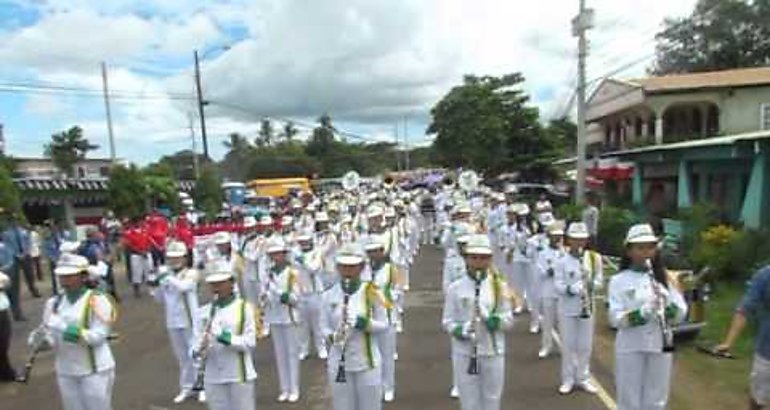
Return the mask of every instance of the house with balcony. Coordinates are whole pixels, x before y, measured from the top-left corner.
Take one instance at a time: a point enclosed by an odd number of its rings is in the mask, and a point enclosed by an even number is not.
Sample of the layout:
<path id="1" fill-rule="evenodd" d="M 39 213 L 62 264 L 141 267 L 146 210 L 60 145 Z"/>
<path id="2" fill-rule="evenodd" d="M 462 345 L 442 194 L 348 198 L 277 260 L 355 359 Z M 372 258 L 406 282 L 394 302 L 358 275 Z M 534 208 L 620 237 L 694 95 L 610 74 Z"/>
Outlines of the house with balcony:
<path id="1" fill-rule="evenodd" d="M 711 202 L 719 207 L 725 219 L 756 228 L 770 222 L 770 200 L 770 177 L 767 162 L 770 151 L 770 67 L 651 77 L 625 80 L 607 79 L 600 83 L 587 102 L 588 144 L 593 161 L 589 171 L 604 188 L 621 197 L 626 196 L 633 204 L 653 217 L 665 218 L 697 202 Z"/>

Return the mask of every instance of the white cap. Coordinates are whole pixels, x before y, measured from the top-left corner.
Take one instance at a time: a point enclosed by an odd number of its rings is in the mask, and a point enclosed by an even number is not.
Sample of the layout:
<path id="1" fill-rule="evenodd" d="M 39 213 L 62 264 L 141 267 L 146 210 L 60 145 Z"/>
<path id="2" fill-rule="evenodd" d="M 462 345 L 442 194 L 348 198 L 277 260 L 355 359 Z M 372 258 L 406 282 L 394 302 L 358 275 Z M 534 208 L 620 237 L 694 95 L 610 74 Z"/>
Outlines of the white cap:
<path id="1" fill-rule="evenodd" d="M 243 220 L 243 226 L 246 228 L 252 228 L 256 226 L 257 224 L 256 218 L 253 216 L 245 216 Z"/>
<path id="2" fill-rule="evenodd" d="M 89 267 L 88 260 L 83 256 L 66 253 L 60 256 L 55 269 L 54 270 L 55 275 L 60 276 L 67 276 L 79 274 L 87 271 Z"/>
<path id="3" fill-rule="evenodd" d="M 550 202 L 551 201 L 545 200 L 541 201 L 537 201 L 535 205 L 535 212 L 547 212 L 552 210 L 552 206 Z"/>
<path id="4" fill-rule="evenodd" d="M 492 255 L 492 249 L 488 235 L 478 234 L 472 234 L 468 240 L 465 250 L 465 254 L 484 255 Z"/>
<path id="5" fill-rule="evenodd" d="M 508 206 L 506 210 L 507 213 L 512 213 L 517 214 L 520 206 L 522 204 L 518 203 L 513 203 L 509 205 Z"/>
<path id="6" fill-rule="evenodd" d="M 370 237 L 364 247 L 367 252 L 369 251 L 373 251 L 386 248 L 385 247 L 385 246 L 381 239 L 373 236 L 374 237 Z"/>
<path id="7" fill-rule="evenodd" d="M 231 236 L 229 232 L 225 231 L 219 231 L 214 234 L 214 242 L 216 245 L 227 244 L 231 244 Z"/>
<path id="8" fill-rule="evenodd" d="M 464 203 L 463 204 L 459 204 L 454 208 L 452 213 L 455 214 L 468 214 L 472 213 L 472 211 L 471 207 Z"/>
<path id="9" fill-rule="evenodd" d="M 655 234 L 653 229 L 650 224 L 641 224 L 633 225 L 629 230 L 626 237 L 625 242 L 626 244 L 637 243 L 656 243 L 660 240 Z"/>
<path id="10" fill-rule="evenodd" d="M 286 245 L 283 239 L 279 237 L 272 239 L 268 242 L 266 252 L 269 253 L 285 252 L 287 249 Z"/>
<path id="11" fill-rule="evenodd" d="M 517 215 L 524 216 L 529 215 L 530 211 L 530 206 L 525 203 L 521 203 L 523 204 L 520 204 L 517 211 Z"/>
<path id="12" fill-rule="evenodd" d="M 329 217 L 327 213 L 322 211 L 321 212 L 317 212 L 314 216 L 315 222 L 329 222 Z"/>
<path id="13" fill-rule="evenodd" d="M 367 211 L 367 216 L 368 218 L 372 218 L 379 217 L 384 215 L 384 211 L 383 210 L 380 206 L 374 205 L 375 206 L 370 206 Z"/>
<path id="14" fill-rule="evenodd" d="M 582 222 L 572 222 L 569 226 L 566 234 L 568 238 L 579 239 L 588 239 L 590 236 L 586 224 Z"/>
<path id="15" fill-rule="evenodd" d="M 563 236 L 564 234 L 564 225 L 565 225 L 563 221 L 557 221 L 559 220 L 555 221 L 547 227 L 547 232 L 549 235 L 556 236 Z"/>
<path id="16" fill-rule="evenodd" d="M 233 278 L 232 268 L 230 263 L 224 259 L 214 261 L 210 269 L 210 274 L 206 275 L 205 282 L 210 283 L 215 283 L 230 280 Z"/>
<path id="17" fill-rule="evenodd" d="M 544 212 L 538 215 L 538 220 L 540 224 L 546 227 L 547 227 L 557 221 L 551 212 Z"/>
<path id="18" fill-rule="evenodd" d="M 171 258 L 187 256 L 187 249 L 186 245 L 182 242 L 178 241 L 172 241 L 166 246 L 165 256 Z"/>
<path id="19" fill-rule="evenodd" d="M 80 247 L 80 243 L 76 241 L 65 241 L 60 244 L 59 249 L 60 253 L 75 253 L 79 248 Z"/>
<path id="20" fill-rule="evenodd" d="M 470 240 L 472 235 L 468 234 L 463 234 L 459 236 L 458 236 L 456 240 L 458 243 L 463 244 L 467 244 L 469 240 Z"/>
<path id="21" fill-rule="evenodd" d="M 273 225 L 274 222 L 272 217 L 269 215 L 265 215 L 260 218 L 259 223 L 261 225 Z"/>
<path id="22" fill-rule="evenodd" d="M 504 191 L 507 194 L 514 194 L 518 193 L 518 188 L 513 184 L 509 184 L 505 186 Z"/>
<path id="23" fill-rule="evenodd" d="M 283 226 L 291 225 L 293 222 L 293 217 L 289 215 L 284 215 L 281 220 L 282 227 Z"/>
<path id="24" fill-rule="evenodd" d="M 358 265 L 364 263 L 365 259 L 365 255 L 363 251 L 360 246 L 352 243 L 343 245 L 337 253 L 335 260 L 336 264 L 343 265 Z"/>
<path id="25" fill-rule="evenodd" d="M 307 233 L 301 233 L 295 237 L 295 240 L 298 242 L 308 242 L 312 241 L 312 235 L 311 235 Z"/>

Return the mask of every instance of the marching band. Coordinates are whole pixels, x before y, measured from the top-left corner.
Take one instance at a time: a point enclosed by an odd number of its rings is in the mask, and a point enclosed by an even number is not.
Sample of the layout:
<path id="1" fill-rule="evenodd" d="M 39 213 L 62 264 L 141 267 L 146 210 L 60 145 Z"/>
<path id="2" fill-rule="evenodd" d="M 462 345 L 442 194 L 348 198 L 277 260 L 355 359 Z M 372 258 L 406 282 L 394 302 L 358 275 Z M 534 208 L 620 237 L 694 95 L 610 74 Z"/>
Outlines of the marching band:
<path id="1" fill-rule="evenodd" d="M 342 190 L 291 203 L 290 215 L 246 217 L 237 229 L 222 229 L 193 237 L 187 224 L 179 225 L 185 235 L 170 234 L 162 245 L 137 222 L 124 232 L 131 281 L 138 296 L 143 284 L 162 306 L 170 343 L 179 367 L 179 391 L 172 401 L 177 404 L 192 398 L 206 403 L 209 409 L 255 409 L 256 343 L 271 337 L 280 388 L 277 401 L 294 403 L 300 400 L 300 363 L 314 355 L 325 362 L 334 410 L 371 410 L 396 400 L 397 341 L 404 329 L 412 265 L 421 246 L 434 241 L 444 250 L 443 266 L 437 266 L 444 298 L 441 324 L 451 343 L 452 395 L 464 410 L 501 410 L 506 362 L 506 335 L 517 317 L 528 311 L 530 332 L 540 336 L 539 359 L 546 359 L 559 349 L 561 364 L 559 394 L 570 394 L 576 386 L 588 393 L 597 393 L 590 371 L 596 308 L 595 294 L 605 286 L 603 257 L 590 248 L 588 229 L 582 222 L 557 221 L 549 201 L 533 203 L 534 215 L 512 185 L 497 192 L 479 185 L 477 174 L 467 170 L 435 192 L 423 188 L 404 190 L 391 183 L 365 188 L 355 172 L 344 176 Z M 672 362 L 670 326 L 683 319 L 687 307 L 677 287 L 667 279 L 656 248 L 658 240 L 648 225 L 638 225 L 629 230 L 621 271 L 612 277 L 608 287 L 609 319 L 618 330 L 616 349 L 618 400 L 621 409 L 666 408 Z M 41 326 L 28 338 L 35 353 L 45 346 L 53 349 L 64 409 L 110 409 L 115 367 L 109 342 L 116 311 L 110 296 L 87 286 L 89 261 L 73 253 L 70 245 L 59 259 L 55 271 L 63 291 L 47 302 Z"/>

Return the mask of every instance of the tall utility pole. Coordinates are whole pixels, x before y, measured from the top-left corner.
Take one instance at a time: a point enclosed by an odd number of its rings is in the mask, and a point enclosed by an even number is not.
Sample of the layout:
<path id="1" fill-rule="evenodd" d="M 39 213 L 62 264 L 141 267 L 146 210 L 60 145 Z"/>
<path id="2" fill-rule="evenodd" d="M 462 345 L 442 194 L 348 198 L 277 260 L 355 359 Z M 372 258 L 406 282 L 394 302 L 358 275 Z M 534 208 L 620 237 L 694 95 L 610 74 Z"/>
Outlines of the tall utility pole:
<path id="1" fill-rule="evenodd" d="M 200 178 L 198 155 L 197 157 L 196 138 L 194 125 L 193 118 L 193 114 L 190 112 L 188 112 L 188 119 L 191 138 L 192 146 L 192 153 L 193 169 L 196 182 Z"/>
<path id="2" fill-rule="evenodd" d="M 399 125 L 397 121 L 394 126 L 395 151 L 396 158 L 397 164 L 397 171 L 401 171 L 401 158 L 399 142 Z"/>
<path id="3" fill-rule="evenodd" d="M 578 37 L 578 74 L 577 97 L 577 158 L 576 162 L 577 170 L 575 200 L 576 204 L 583 204 L 585 199 L 586 161 L 586 77 L 585 71 L 587 52 L 587 46 L 586 31 L 592 27 L 594 14 L 592 9 L 587 9 L 585 5 L 586 0 L 579 0 L 579 15 L 573 19 L 572 24 L 573 36 Z"/>
<path id="4" fill-rule="evenodd" d="M 198 110 L 201 126 L 201 131 L 203 146 L 203 152 L 204 158 L 209 159 L 207 136 L 204 109 L 204 101 L 202 95 L 201 78 L 199 60 L 198 51 L 194 49 L 195 78 Z"/>
<path id="5" fill-rule="evenodd" d="M 116 162 L 116 153 L 112 120 L 111 114 L 111 110 L 109 98 L 109 93 L 107 71 L 105 62 L 101 62 L 101 69 L 103 84 L 103 92 L 106 112 L 106 116 L 108 132 L 110 153 L 110 160 L 114 166 Z"/>
<path id="6" fill-rule="evenodd" d="M 405 169 L 406 171 L 410 170 L 410 153 L 409 149 L 410 149 L 408 141 L 408 123 L 407 118 L 408 117 L 404 116 L 403 121 L 403 130 L 404 152 Z"/>

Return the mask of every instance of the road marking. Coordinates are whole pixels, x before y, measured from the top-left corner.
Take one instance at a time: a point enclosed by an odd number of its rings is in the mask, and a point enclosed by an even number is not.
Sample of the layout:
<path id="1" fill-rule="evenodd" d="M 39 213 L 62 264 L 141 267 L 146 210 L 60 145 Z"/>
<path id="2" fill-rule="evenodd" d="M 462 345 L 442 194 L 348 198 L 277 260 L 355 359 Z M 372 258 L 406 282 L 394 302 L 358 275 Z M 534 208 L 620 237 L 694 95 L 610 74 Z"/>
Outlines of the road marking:
<path id="1" fill-rule="evenodd" d="M 590 380 L 597 388 L 597 395 L 602 402 L 608 410 L 617 410 L 617 404 L 600 382 L 592 375 L 591 376 Z M 563 349 L 559 334 L 554 330 L 552 330 L 552 335 L 561 352 L 563 352 Z"/>

